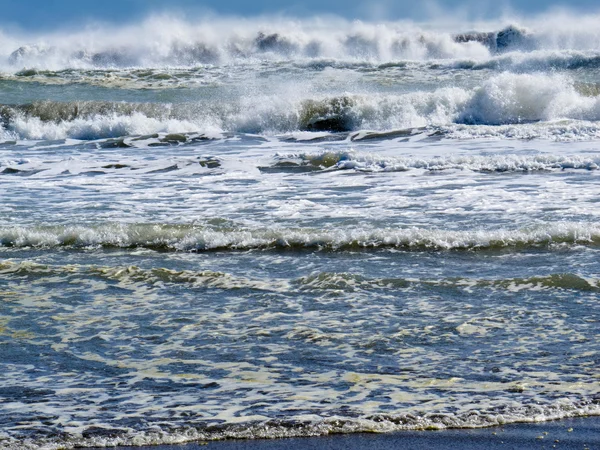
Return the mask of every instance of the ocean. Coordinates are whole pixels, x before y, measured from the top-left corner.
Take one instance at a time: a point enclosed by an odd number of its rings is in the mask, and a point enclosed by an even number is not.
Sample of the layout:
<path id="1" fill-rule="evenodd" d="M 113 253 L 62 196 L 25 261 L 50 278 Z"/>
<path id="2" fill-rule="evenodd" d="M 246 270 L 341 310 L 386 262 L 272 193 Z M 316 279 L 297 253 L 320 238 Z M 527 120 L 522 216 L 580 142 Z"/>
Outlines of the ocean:
<path id="1" fill-rule="evenodd" d="M 200 20 L 156 16 L 128 25 L 97 24 L 32 34 L 9 29 L 0 34 L 0 449 L 45 449 L 181 443 L 199 440 L 293 437 L 344 433 L 479 427 L 600 414 L 600 16 L 557 15 L 508 22 L 438 21 L 434 23 L 349 21 L 334 17 L 205 18 Z"/>

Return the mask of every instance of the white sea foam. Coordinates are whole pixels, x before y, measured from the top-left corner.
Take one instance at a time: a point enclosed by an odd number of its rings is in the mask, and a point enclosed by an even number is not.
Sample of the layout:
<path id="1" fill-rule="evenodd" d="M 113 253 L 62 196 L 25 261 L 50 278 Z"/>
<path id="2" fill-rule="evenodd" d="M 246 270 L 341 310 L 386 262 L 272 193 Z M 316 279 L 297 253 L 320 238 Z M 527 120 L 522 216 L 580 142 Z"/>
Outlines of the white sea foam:
<path id="1" fill-rule="evenodd" d="M 46 140 L 63 139 L 68 138 L 86 140 L 136 135 L 143 135 L 162 132 L 171 133 L 176 133 L 193 131 L 199 128 L 197 125 L 185 120 L 169 119 L 164 120 L 148 117 L 140 113 L 134 113 L 129 116 L 112 115 L 108 116 L 99 116 L 83 119 L 77 119 L 70 121 L 62 121 L 58 123 L 43 121 L 37 117 L 18 117 L 11 124 L 10 129 L 4 132 L 6 137 L 12 138 L 36 140 L 41 139 Z M 204 129 L 210 130 L 209 126 L 205 124 Z"/>
<path id="2" fill-rule="evenodd" d="M 219 132 L 274 134 L 305 130 L 312 131 L 395 130 L 418 127 L 442 127 L 449 136 L 465 137 L 492 134 L 504 137 L 537 137 L 555 139 L 587 139 L 600 137 L 600 100 L 587 86 L 579 86 L 569 77 L 561 75 L 503 73 L 489 79 L 473 89 L 455 87 L 441 88 L 431 91 L 417 91 L 404 94 L 361 94 L 330 96 L 309 92 L 288 92 L 284 96 L 256 95 L 241 96 L 237 103 L 166 105 L 162 114 L 155 113 L 151 105 L 129 105 L 130 112 L 123 112 L 124 105 L 116 103 L 112 106 L 88 104 L 41 104 L 36 107 L 4 107 L 5 123 L 1 131 L 3 139 L 95 139 L 156 133 Z M 484 128 L 490 125 L 524 125 L 515 131 L 511 128 Z M 70 116 L 64 114 L 66 109 L 75 111 Z"/>
<path id="3" fill-rule="evenodd" d="M 168 16 L 153 16 L 140 23 L 120 26 L 105 24 L 88 25 L 77 31 L 67 30 L 35 35 L 4 32 L 0 44 L 0 67 L 10 71 L 16 71 L 26 67 L 57 70 L 66 68 L 187 66 L 201 64 L 221 64 L 250 59 L 295 59 L 328 58 L 380 62 L 401 60 L 456 59 L 486 60 L 495 52 L 528 51 L 536 49 L 598 51 L 598 16 L 558 14 L 554 17 L 544 16 L 473 24 L 455 21 L 449 24 L 423 24 L 406 21 L 377 23 L 345 20 L 333 17 L 302 19 L 275 17 L 258 17 L 251 19 L 212 17 L 185 20 Z"/>
<path id="4" fill-rule="evenodd" d="M 600 408 L 596 405 L 578 404 L 571 401 L 562 401 L 551 405 L 506 408 L 506 412 L 497 409 L 490 411 L 471 411 L 466 414 L 439 414 L 375 415 L 358 418 L 349 418 L 337 415 L 331 418 L 323 418 L 313 415 L 300 416 L 296 421 L 265 420 L 261 415 L 247 422 L 238 420 L 229 425 L 208 427 L 183 427 L 163 430 L 156 426 L 150 431 L 125 432 L 121 430 L 111 430 L 109 426 L 104 426 L 106 433 L 84 437 L 70 436 L 59 441 L 51 438 L 33 439 L 6 439 L 2 448 L 9 450 L 53 450 L 75 448 L 130 446 L 174 445 L 195 442 L 235 439 L 276 439 L 300 437 L 325 436 L 335 434 L 364 433 L 385 433 L 412 430 L 474 429 L 488 427 L 509 425 L 515 423 L 532 423 L 579 417 L 600 416 Z"/>
<path id="5" fill-rule="evenodd" d="M 276 228 L 270 229 L 240 229 L 226 230 L 187 226 L 172 226 L 156 224 L 111 224 L 96 226 L 9 227 L 0 227 L 0 244 L 5 247 L 32 248 L 50 248 L 59 246 L 78 247 L 140 247 L 188 251 L 199 251 L 219 249 L 304 248 L 329 249 L 394 247 L 410 249 L 427 248 L 444 250 L 461 249 L 496 248 L 519 246 L 545 246 L 555 244 L 588 244 L 597 245 L 600 241 L 600 225 L 589 223 L 565 222 L 517 230 L 506 229 L 488 230 L 469 230 L 459 231 L 413 227 L 405 228 L 363 229 L 335 229 L 329 230 Z"/>
<path id="6" fill-rule="evenodd" d="M 137 25 L 116 28 L 111 26 L 92 26 L 78 32 L 59 32 L 36 36 L 11 36 L 0 45 L 0 55 L 4 55 L 4 68 L 8 70 L 21 70 L 24 66 L 56 70 L 64 68 L 113 67 L 155 67 L 229 63 L 245 59 L 334 58 L 367 61 L 387 61 L 397 59 L 461 58 L 486 58 L 490 51 L 479 42 L 457 43 L 451 33 L 422 30 L 417 24 L 403 23 L 372 24 L 333 18 L 305 20 L 274 18 L 256 18 L 252 20 L 221 18 L 204 19 L 199 22 L 182 20 L 163 16 L 155 16 Z"/>
<path id="7" fill-rule="evenodd" d="M 526 74 L 517 75 L 508 73 L 504 73 L 485 82 L 483 86 L 477 89 L 460 115 L 459 121 L 480 124 L 512 124 L 524 122 L 543 121 L 562 119 L 582 119 L 596 122 L 600 117 L 600 100 L 596 97 L 585 97 L 577 92 L 571 80 L 565 77 L 556 75 Z"/>
<path id="8" fill-rule="evenodd" d="M 454 170 L 465 170 L 481 172 L 514 172 L 547 171 L 569 169 L 597 170 L 600 166 L 600 157 L 588 155 L 577 155 L 561 156 L 549 154 L 527 155 L 500 154 L 496 155 L 478 155 L 442 156 L 431 158 L 417 157 L 387 157 L 370 153 L 360 153 L 343 151 L 339 152 L 327 152 L 278 155 L 273 167 L 283 171 L 287 168 L 292 170 L 299 165 L 331 170 L 339 170 L 352 169 L 360 171 L 376 172 L 383 171 L 407 171 L 413 169 L 421 169 L 433 171 Z"/>

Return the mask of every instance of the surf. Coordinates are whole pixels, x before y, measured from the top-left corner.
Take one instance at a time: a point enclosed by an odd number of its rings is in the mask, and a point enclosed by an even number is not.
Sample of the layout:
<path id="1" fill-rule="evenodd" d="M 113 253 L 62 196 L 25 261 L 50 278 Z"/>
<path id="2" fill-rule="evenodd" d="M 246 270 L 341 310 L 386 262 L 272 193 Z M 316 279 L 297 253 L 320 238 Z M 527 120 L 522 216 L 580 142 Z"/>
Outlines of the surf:
<path id="1" fill-rule="evenodd" d="M 222 16 L 187 20 L 166 14 L 151 16 L 140 22 L 117 26 L 106 24 L 84 24 L 79 30 L 67 29 L 38 34 L 3 31 L 0 47 L 0 67 L 9 72 L 16 72 L 26 68 L 57 70 L 66 68 L 83 69 L 130 67 L 188 67 L 202 65 L 225 65 L 247 60 L 294 60 L 329 59 L 383 63 L 400 60 L 489 59 L 495 55 L 515 52 L 526 53 L 538 50 L 558 50 L 599 51 L 595 30 L 597 16 L 564 14 L 551 17 L 545 16 L 475 23 L 455 21 L 450 24 L 421 23 L 407 20 L 394 22 L 349 21 L 335 16 L 306 18 L 258 17 L 244 19 Z"/>
<path id="2" fill-rule="evenodd" d="M 68 102 L 42 101 L 18 105 L 0 105 L 0 135 L 5 139 L 45 140 L 70 139 L 88 140 L 148 135 L 156 133 L 239 133 L 273 135 L 300 131 L 319 132 L 354 132 L 364 130 L 382 132 L 414 128 L 446 129 L 450 137 L 455 130 L 459 136 L 471 129 L 474 137 L 481 133 L 482 126 L 522 125 L 529 132 L 538 131 L 541 138 L 559 126 L 575 128 L 579 121 L 583 138 L 594 138 L 599 134 L 600 100 L 598 87 L 594 84 L 577 82 L 565 74 L 518 74 L 506 72 L 492 77 L 472 88 L 450 87 L 404 93 L 359 93 L 339 95 L 325 95 L 309 90 L 305 93 L 288 91 L 282 86 L 281 96 L 264 93 L 245 93 L 231 102 L 227 97 L 215 102 L 204 100 L 180 103 L 81 101 Z M 537 122 L 540 126 L 530 127 Z"/>

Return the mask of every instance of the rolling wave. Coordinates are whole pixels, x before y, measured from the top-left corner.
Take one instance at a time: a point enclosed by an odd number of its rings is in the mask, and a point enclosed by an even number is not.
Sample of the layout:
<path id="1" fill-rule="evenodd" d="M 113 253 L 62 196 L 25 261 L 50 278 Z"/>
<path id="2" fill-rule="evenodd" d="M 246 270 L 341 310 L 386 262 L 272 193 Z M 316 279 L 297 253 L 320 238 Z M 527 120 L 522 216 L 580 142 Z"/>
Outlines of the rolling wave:
<path id="1" fill-rule="evenodd" d="M 9 261 L 0 261 L 0 274 L 7 276 L 19 276 L 32 275 L 36 278 L 62 276 L 92 276 L 117 281 L 125 284 L 140 283 L 161 286 L 165 283 L 174 284 L 183 284 L 197 287 L 234 290 L 239 289 L 248 289 L 279 292 L 294 290 L 307 291 L 338 291 L 353 292 L 363 290 L 387 290 L 395 288 L 401 289 L 419 285 L 425 285 L 469 289 L 477 288 L 506 290 L 511 291 L 549 289 L 572 290 L 595 292 L 600 291 L 600 279 L 587 278 L 574 273 L 561 273 L 523 278 L 494 279 L 454 278 L 433 279 L 403 278 L 371 278 L 351 273 L 319 272 L 291 280 L 279 279 L 259 280 L 233 274 L 208 270 L 199 271 L 185 270 L 175 270 L 164 268 L 143 268 L 135 266 L 95 266 L 73 265 L 62 266 L 46 265 L 28 261 L 17 262 Z"/>
<path id="2" fill-rule="evenodd" d="M 195 251 L 273 249 L 306 249 L 336 251 L 360 249 L 394 248 L 410 250 L 467 250 L 538 247 L 549 247 L 560 244 L 600 246 L 600 226 L 594 223 L 562 222 L 528 229 L 468 230 L 460 231 L 418 228 L 344 229 L 296 229 L 280 228 L 264 229 L 203 227 L 194 225 L 142 224 L 108 224 L 92 226 L 73 226 L 69 225 L 26 227 L 0 227 L 0 246 L 10 248 L 54 248 L 58 247 L 77 248 L 144 248 L 166 251 Z"/>
<path id="3" fill-rule="evenodd" d="M 497 133 L 510 138 L 511 131 L 517 137 L 550 137 L 572 139 L 587 139 L 600 137 L 600 99 L 597 85 L 577 84 L 567 77 L 558 75 L 504 73 L 493 77 L 474 89 L 450 88 L 391 95 L 377 94 L 361 94 L 312 98 L 253 96 L 239 99 L 237 103 L 228 102 L 169 104 L 106 102 L 37 102 L 29 104 L 0 106 L 0 136 L 6 139 L 95 139 L 142 135 L 155 133 L 216 132 L 267 134 L 290 133 L 296 131 L 329 132 L 335 133 L 362 130 L 386 131 L 422 127 L 447 127 L 448 135 L 464 137 Z M 506 126 L 523 126 L 521 131 L 493 127 Z"/>
<path id="4" fill-rule="evenodd" d="M 518 137 L 531 137 L 577 139 L 600 138 L 600 99 L 597 85 L 576 83 L 568 77 L 557 75 L 504 73 L 491 78 L 473 89 L 454 87 L 400 94 L 365 94 L 311 97 L 301 96 L 255 96 L 243 97 L 234 102 L 167 104 L 108 102 L 37 102 L 29 104 L 0 106 L 0 137 L 7 139 L 98 139 L 159 133 L 220 132 L 264 134 L 269 135 L 301 131 L 341 133 L 362 130 L 386 131 L 420 127 L 447 127 L 448 134 L 463 137 L 471 133 L 474 137 L 495 132 L 510 138 L 511 130 L 481 128 L 487 126 L 522 126 L 519 132 L 511 131 Z"/>

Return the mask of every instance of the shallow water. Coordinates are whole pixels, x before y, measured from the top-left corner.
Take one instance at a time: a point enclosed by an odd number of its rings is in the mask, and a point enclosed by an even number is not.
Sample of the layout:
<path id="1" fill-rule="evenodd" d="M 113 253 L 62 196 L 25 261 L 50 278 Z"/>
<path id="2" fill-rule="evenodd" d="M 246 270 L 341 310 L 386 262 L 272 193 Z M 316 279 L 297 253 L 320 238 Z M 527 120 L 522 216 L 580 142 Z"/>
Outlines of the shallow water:
<path id="1" fill-rule="evenodd" d="M 3 378 L 0 382 L 0 447 L 45 448 L 173 443 L 202 439 L 302 436 L 347 432 L 481 426 L 599 414 L 598 354 L 600 228 L 598 224 L 600 112 L 595 64 L 599 50 L 590 35 L 595 18 L 587 16 L 580 27 L 558 29 L 559 41 L 536 21 L 502 48 L 507 28 L 490 28 L 465 43 L 463 27 L 451 31 L 342 23 L 336 32 L 315 22 L 299 22 L 285 35 L 285 23 L 257 24 L 212 42 L 190 24 L 181 23 L 196 51 L 183 52 L 174 35 L 155 37 L 164 50 L 144 53 L 133 40 L 108 53 L 110 41 L 80 41 L 53 34 L 33 42 L 14 35 L 4 43 L 0 89 L 0 347 Z M 218 50 L 212 61 L 197 48 L 208 43 Z M 127 30 L 145 30 L 148 22 Z"/>

